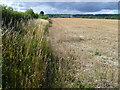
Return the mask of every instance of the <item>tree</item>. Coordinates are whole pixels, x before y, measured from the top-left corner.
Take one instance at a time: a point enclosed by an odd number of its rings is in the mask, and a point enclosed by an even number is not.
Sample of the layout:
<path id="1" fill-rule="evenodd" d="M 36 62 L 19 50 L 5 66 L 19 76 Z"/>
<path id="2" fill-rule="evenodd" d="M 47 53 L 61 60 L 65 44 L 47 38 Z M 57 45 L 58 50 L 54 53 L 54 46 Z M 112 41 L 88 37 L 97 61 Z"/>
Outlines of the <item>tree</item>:
<path id="1" fill-rule="evenodd" d="M 42 15 L 44 15 L 44 12 L 42 11 L 39 13 Z"/>

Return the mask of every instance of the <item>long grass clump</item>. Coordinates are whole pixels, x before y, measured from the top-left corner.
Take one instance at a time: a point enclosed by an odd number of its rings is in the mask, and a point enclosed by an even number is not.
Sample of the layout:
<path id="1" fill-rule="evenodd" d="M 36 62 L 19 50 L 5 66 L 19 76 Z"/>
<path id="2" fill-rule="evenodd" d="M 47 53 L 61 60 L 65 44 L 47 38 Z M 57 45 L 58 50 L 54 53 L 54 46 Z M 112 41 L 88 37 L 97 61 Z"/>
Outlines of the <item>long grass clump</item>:
<path id="1" fill-rule="evenodd" d="M 0 42 L 0 45 L 2 44 L 2 48 L 0 46 L 0 49 L 2 49 L 2 58 L 2 87 L 5 88 L 34 88 L 51 87 L 52 85 L 55 73 L 55 68 L 53 68 L 55 64 L 52 55 L 52 53 L 49 42 L 47 37 L 48 29 L 50 23 L 47 19 L 49 18 L 45 15 L 40 13 L 41 14 L 34 13 L 32 9 L 28 9 L 27 11 L 23 12 L 14 11 L 12 7 L 8 7 L 6 6 L 0 5 L 0 9 L 2 13 L 2 22 L 1 20 L 2 25 L 1 29 L 2 31 L 1 36 L 2 42 Z"/>
<path id="2" fill-rule="evenodd" d="M 22 23 L 21 26 L 21 30 L 19 30 L 20 32 L 8 29 L 7 31 L 3 33 L 2 40 L 3 45 L 2 48 L 3 64 L 2 62 L 3 74 L 3 88 L 38 88 L 43 86 L 44 78 L 45 78 L 46 66 L 46 59 L 47 61 L 50 57 L 50 50 L 48 44 L 48 42 L 45 36 L 45 31 L 44 29 L 48 27 L 48 21 L 42 20 L 42 21 L 38 19 L 39 20 L 31 20 L 27 22 L 27 24 Z M 21 32 L 22 31 L 24 32 Z"/>

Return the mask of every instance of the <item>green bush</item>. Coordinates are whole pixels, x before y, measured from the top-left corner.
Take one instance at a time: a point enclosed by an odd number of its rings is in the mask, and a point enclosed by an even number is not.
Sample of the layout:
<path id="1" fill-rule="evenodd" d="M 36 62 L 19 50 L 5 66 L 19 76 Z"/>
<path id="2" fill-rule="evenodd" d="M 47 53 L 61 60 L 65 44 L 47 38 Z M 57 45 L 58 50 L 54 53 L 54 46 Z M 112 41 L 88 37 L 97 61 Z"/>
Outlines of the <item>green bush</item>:
<path id="1" fill-rule="evenodd" d="M 8 28 L 13 27 L 17 29 L 16 27 L 17 23 L 21 22 L 22 21 L 26 22 L 30 19 L 34 19 L 35 17 L 35 19 L 39 18 L 43 19 L 47 19 L 50 18 L 46 15 L 39 14 L 35 13 L 34 12 L 32 9 L 29 9 L 24 12 L 22 12 L 14 11 L 12 7 L 9 7 L 0 5 L 0 10 L 2 10 L 2 22 L 3 20 L 2 26 Z"/>
<path id="2" fill-rule="evenodd" d="M 50 18 L 46 15 L 39 15 L 39 18 L 43 19 L 47 19 Z"/>

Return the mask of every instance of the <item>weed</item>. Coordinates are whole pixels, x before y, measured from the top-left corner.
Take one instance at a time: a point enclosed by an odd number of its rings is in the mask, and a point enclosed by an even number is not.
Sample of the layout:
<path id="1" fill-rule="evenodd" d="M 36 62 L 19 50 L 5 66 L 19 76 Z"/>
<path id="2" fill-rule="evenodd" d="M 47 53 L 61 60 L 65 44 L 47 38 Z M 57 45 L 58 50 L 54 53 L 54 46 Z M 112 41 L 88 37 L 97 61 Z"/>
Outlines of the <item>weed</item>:
<path id="1" fill-rule="evenodd" d="M 97 52 L 96 50 L 95 55 L 101 55 L 101 54 L 98 50 Z"/>

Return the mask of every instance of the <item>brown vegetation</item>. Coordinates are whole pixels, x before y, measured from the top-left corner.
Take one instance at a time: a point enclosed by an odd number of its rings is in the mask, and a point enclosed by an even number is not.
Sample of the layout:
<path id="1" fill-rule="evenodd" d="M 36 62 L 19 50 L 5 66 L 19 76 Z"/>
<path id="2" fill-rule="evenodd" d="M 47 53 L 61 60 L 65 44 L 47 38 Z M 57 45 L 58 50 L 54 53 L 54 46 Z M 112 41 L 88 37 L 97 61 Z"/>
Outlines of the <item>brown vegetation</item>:
<path id="1" fill-rule="evenodd" d="M 83 19 L 65 18 L 67 19 L 62 18 L 58 18 L 56 19 L 52 19 L 53 24 L 49 31 L 49 36 L 52 46 L 53 52 L 54 50 L 54 55 L 58 56 L 60 60 L 59 61 L 59 69 L 61 73 L 61 77 L 57 77 L 64 83 L 64 87 L 80 87 L 81 83 L 84 85 L 95 87 L 117 87 L 118 85 L 118 37 L 118 24 L 117 20 L 94 19 Z"/>

